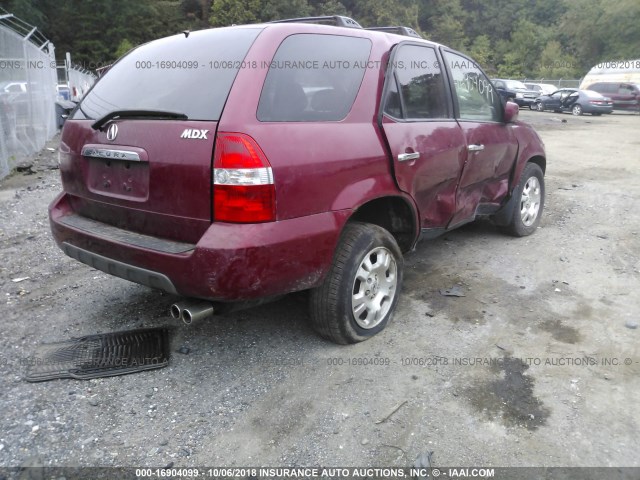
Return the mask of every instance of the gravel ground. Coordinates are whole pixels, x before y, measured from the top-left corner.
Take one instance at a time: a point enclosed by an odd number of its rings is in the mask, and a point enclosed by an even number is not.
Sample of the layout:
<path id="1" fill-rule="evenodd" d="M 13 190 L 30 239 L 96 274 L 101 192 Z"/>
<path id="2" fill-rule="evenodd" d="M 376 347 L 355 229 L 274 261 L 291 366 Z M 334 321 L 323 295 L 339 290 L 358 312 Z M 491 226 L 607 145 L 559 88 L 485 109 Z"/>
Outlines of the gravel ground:
<path id="1" fill-rule="evenodd" d="M 68 258 L 55 245 L 49 233 L 46 207 L 60 190 L 55 153 L 46 149 L 29 162 L 31 167 L 0 182 L 0 290 L 3 325 L 0 340 L 0 467 L 44 466 L 314 466 L 409 466 L 421 454 L 432 450 L 434 465 L 489 466 L 640 466 L 640 381 L 639 320 L 640 260 L 640 116 L 621 114 L 598 117 L 526 112 L 520 118 L 535 124 L 548 148 L 547 203 L 541 227 L 532 237 L 517 239 L 505 236 L 483 220 L 432 241 L 422 243 L 407 256 L 404 292 L 394 321 L 375 339 L 353 346 L 336 346 L 317 337 L 308 325 L 305 294 L 295 294 L 275 303 L 182 327 L 169 317 L 169 307 L 177 298 L 111 277 Z M 159 370 L 89 381 L 59 380 L 33 384 L 24 381 L 25 361 L 40 344 L 94 333 L 172 325 L 171 365 Z M 463 297 L 444 297 L 439 291 L 456 286 Z"/>

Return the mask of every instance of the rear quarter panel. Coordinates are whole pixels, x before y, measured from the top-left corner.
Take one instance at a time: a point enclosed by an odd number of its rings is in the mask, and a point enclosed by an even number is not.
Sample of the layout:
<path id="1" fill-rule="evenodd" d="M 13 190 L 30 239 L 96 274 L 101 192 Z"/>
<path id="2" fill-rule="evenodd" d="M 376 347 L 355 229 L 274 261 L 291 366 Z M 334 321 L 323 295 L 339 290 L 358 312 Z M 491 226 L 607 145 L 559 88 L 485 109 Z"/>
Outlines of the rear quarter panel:
<path id="1" fill-rule="evenodd" d="M 288 35 L 302 33 L 321 33 L 312 25 L 296 25 L 289 29 L 265 29 L 244 60 L 246 64 L 256 61 L 257 69 L 246 68 L 240 70 L 228 99 L 219 127 L 220 131 L 247 133 L 256 140 L 272 165 L 276 188 L 278 220 L 282 220 L 329 211 L 352 209 L 368 200 L 387 195 L 400 195 L 394 180 L 384 140 L 378 129 L 376 121 L 380 94 L 384 80 L 383 59 L 392 45 L 383 37 L 373 40 L 369 60 L 372 67 L 366 69 L 358 95 L 350 111 L 342 121 L 308 122 L 261 122 L 257 120 L 257 107 L 268 68 L 261 66 L 271 61 L 278 47 Z M 345 35 L 360 36 L 357 31 L 343 29 Z M 363 37 L 369 38 L 364 32 Z"/>

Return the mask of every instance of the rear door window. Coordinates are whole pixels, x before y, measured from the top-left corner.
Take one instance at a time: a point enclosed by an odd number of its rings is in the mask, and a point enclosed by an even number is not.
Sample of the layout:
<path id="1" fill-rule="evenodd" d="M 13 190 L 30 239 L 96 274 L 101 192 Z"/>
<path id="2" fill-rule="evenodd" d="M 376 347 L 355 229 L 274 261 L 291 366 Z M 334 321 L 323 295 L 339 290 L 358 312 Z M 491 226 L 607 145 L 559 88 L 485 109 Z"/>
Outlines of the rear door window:
<path id="1" fill-rule="evenodd" d="M 624 95 L 633 95 L 634 92 L 632 87 L 629 85 L 620 85 L 618 92 L 619 94 Z"/>
<path id="2" fill-rule="evenodd" d="M 439 62 L 434 48 L 414 45 L 401 45 L 394 59 L 394 74 L 390 84 L 385 103 L 385 113 L 393 117 L 411 120 L 430 119 L 439 119 L 449 117 L 448 108 L 448 95 Z M 401 92 L 398 96 L 398 87 Z"/>
<path id="3" fill-rule="evenodd" d="M 333 35 L 309 34 L 295 34 L 286 38 L 279 47 L 269 66 L 269 71 L 265 80 L 257 111 L 257 119 L 264 122 L 294 122 L 339 121 L 344 119 L 353 105 L 366 70 L 371 49 L 371 43 L 368 39 Z"/>
<path id="4" fill-rule="evenodd" d="M 615 84 L 600 84 L 599 90 L 597 91 L 604 93 L 616 93 L 617 91 L 617 85 Z"/>
<path id="5" fill-rule="evenodd" d="M 500 122 L 502 118 L 502 104 L 499 94 L 495 91 L 492 83 L 472 60 L 451 52 L 444 51 L 444 56 L 453 78 L 454 89 L 459 111 L 459 118 L 463 120 Z"/>
<path id="6" fill-rule="evenodd" d="M 155 110 L 182 113 L 192 120 L 219 120 L 230 89 L 249 49 L 262 28 L 221 28 L 176 35 L 151 42 L 132 51 L 111 67 L 84 98 L 74 116 L 77 119 L 98 119 L 114 111 L 125 110 Z"/>

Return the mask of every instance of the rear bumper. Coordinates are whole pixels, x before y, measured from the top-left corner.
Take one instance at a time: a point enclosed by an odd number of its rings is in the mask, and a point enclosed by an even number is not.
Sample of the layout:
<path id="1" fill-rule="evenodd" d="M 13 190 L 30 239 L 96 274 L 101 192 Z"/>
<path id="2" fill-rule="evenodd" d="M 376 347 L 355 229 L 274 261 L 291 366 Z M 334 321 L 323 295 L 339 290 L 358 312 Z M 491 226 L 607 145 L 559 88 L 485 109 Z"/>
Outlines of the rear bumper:
<path id="1" fill-rule="evenodd" d="M 66 254 L 97 269 L 121 278 L 176 294 L 218 301 L 242 301 L 274 296 L 318 286 L 327 274 L 340 233 L 349 215 L 349 211 L 330 212 L 287 220 L 260 224 L 241 224 L 213 223 L 195 245 L 174 242 L 115 228 L 77 215 L 70 206 L 68 195 L 63 193 L 54 200 L 49 208 L 50 225 L 55 241 Z"/>
<path id="2" fill-rule="evenodd" d="M 613 107 L 611 105 L 607 106 L 603 106 L 588 104 L 587 104 L 583 106 L 583 112 L 586 113 L 604 113 L 602 114 L 610 113 L 613 111 Z"/>
<path id="3" fill-rule="evenodd" d="M 515 99 L 515 102 L 521 107 L 529 107 L 536 104 L 535 99 Z"/>
<path id="4" fill-rule="evenodd" d="M 82 249 L 64 241 L 60 246 L 64 253 L 73 258 L 96 269 L 127 280 L 154 288 L 160 289 L 168 292 L 174 294 L 178 293 L 175 287 L 169 278 L 165 275 L 155 272 L 123 263 Z"/>
<path id="5" fill-rule="evenodd" d="M 636 111 L 640 110 L 640 100 L 634 101 L 615 101 L 614 99 L 613 104 L 613 109 L 618 110 L 627 110 Z"/>
<path id="6" fill-rule="evenodd" d="M 528 107 L 535 104 L 535 97 L 519 98 L 516 97 L 513 101 L 521 107 Z"/>

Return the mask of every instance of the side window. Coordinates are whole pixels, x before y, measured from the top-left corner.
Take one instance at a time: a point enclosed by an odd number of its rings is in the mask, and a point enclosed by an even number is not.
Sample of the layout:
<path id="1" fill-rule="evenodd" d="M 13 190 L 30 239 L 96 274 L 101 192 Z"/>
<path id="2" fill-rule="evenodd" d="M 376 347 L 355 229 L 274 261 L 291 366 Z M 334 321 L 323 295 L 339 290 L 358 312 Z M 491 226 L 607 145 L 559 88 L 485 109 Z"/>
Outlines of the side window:
<path id="1" fill-rule="evenodd" d="M 395 75 L 391 78 L 389 87 L 387 92 L 387 96 L 385 101 L 384 112 L 390 116 L 396 118 L 403 118 L 400 97 L 397 86 L 396 78 Z"/>
<path id="2" fill-rule="evenodd" d="M 502 102 L 499 95 L 495 90 L 491 82 L 472 60 L 449 52 L 444 52 L 445 59 L 451 71 L 456 95 L 458 101 L 460 118 L 464 120 L 483 121 L 492 121 L 497 122 L 502 120 Z"/>
<path id="3" fill-rule="evenodd" d="M 393 117 L 414 120 L 448 118 L 448 98 L 443 75 L 434 48 L 415 45 L 401 45 L 394 59 L 394 71 L 385 101 L 384 112 Z"/>
<path id="4" fill-rule="evenodd" d="M 626 85 L 620 85 L 620 87 L 618 91 L 619 94 L 626 95 L 631 95 L 633 94 L 633 90 L 630 86 Z"/>
<path id="5" fill-rule="evenodd" d="M 338 121 L 345 118 L 353 105 L 365 73 L 371 49 L 371 43 L 368 39 L 333 35 L 307 34 L 295 34 L 286 38 L 279 47 L 269 67 L 258 105 L 257 117 L 259 121 L 288 122 Z"/>

